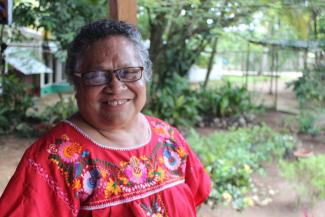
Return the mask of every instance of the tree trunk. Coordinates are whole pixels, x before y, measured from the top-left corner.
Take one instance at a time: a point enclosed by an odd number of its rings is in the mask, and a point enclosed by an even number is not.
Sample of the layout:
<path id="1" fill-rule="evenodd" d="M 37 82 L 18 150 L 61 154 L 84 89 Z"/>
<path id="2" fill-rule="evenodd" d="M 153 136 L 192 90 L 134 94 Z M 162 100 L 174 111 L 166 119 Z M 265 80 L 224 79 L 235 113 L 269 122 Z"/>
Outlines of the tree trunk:
<path id="1" fill-rule="evenodd" d="M 212 69 L 214 64 L 214 59 L 217 52 L 218 37 L 217 37 L 213 39 L 212 47 L 212 51 L 209 59 L 208 65 L 207 72 L 204 83 L 203 88 L 205 89 L 207 86 L 211 72 Z"/>
<path id="2" fill-rule="evenodd" d="M 247 46 L 246 61 L 246 68 L 245 83 L 245 87 L 248 88 L 248 78 L 249 74 L 250 62 L 249 63 L 250 55 L 250 43 L 248 42 Z"/>

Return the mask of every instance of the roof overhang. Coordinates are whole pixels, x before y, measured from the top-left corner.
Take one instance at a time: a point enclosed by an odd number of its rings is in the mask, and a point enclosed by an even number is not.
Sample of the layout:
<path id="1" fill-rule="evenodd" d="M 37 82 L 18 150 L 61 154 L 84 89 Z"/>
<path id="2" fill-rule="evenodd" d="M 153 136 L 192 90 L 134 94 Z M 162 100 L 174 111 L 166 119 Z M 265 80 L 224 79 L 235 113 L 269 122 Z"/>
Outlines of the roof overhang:
<path id="1" fill-rule="evenodd" d="M 41 61 L 37 58 L 35 54 L 33 49 L 29 48 L 19 47 L 13 47 L 9 46 L 5 51 L 5 61 L 11 65 L 16 69 L 22 73 L 26 75 L 38 74 L 49 73 L 53 73 L 52 69 L 48 67 Z"/>

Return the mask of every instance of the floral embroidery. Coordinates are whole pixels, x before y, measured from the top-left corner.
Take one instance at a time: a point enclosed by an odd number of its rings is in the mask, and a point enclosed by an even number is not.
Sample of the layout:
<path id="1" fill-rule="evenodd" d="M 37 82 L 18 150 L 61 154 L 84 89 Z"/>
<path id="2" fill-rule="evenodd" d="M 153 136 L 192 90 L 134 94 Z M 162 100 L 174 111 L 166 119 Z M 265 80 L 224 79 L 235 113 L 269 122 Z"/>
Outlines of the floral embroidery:
<path id="1" fill-rule="evenodd" d="M 183 147 L 177 143 L 174 137 L 174 130 L 168 125 L 162 122 L 151 122 L 154 131 L 158 136 L 158 141 L 149 156 L 131 156 L 127 161 L 111 162 L 96 158 L 93 158 L 91 153 L 80 144 L 70 139 L 67 135 L 63 135 L 48 147 L 49 156 L 49 160 L 57 165 L 64 177 L 67 184 L 72 188 L 76 195 L 83 201 L 87 201 L 86 204 L 92 204 L 97 205 L 97 201 L 106 202 L 111 204 L 115 204 L 119 201 L 129 201 L 137 195 L 141 194 L 146 195 L 150 192 L 157 192 L 161 189 L 179 183 L 184 179 L 184 174 L 186 163 L 187 154 Z M 150 216 L 158 216 L 158 211 L 156 215 Z"/>
<path id="2" fill-rule="evenodd" d="M 91 194 L 96 187 L 98 186 L 100 178 L 100 174 L 96 167 L 91 170 L 86 172 L 83 178 L 83 182 L 84 190 L 86 193 Z"/>
<path id="3" fill-rule="evenodd" d="M 138 183 L 136 184 L 141 184 L 145 182 L 147 177 L 147 169 L 143 162 L 142 164 L 137 157 L 133 156 L 134 157 L 131 157 L 129 165 L 125 167 L 125 173 L 131 182 Z"/>
<path id="4" fill-rule="evenodd" d="M 174 139 L 174 130 L 168 125 L 164 123 L 160 122 L 153 121 L 150 123 L 154 126 L 153 131 L 158 134 L 160 143 L 164 138 L 166 138 Z"/>
<path id="5" fill-rule="evenodd" d="M 58 153 L 62 160 L 69 163 L 73 162 L 77 160 L 82 150 L 82 146 L 77 143 L 73 143 L 69 141 L 64 141 L 60 146 L 58 150 Z"/>
<path id="6" fill-rule="evenodd" d="M 104 192 L 105 192 L 105 198 L 106 198 L 113 194 L 116 195 L 121 192 L 121 189 L 118 184 L 111 179 L 108 180 L 110 181 L 106 184 L 106 188 Z"/>
<path id="7" fill-rule="evenodd" d="M 140 204 L 141 208 L 145 210 L 147 216 L 152 217 L 168 217 L 167 214 L 165 207 L 161 198 L 159 194 L 154 200 L 150 201 L 150 205 L 148 205 L 144 203 Z"/>
<path id="8" fill-rule="evenodd" d="M 181 164 L 181 160 L 179 156 L 176 152 L 168 150 L 169 149 L 165 148 L 163 153 L 164 157 L 164 162 L 166 167 L 171 170 L 177 170 L 177 169 L 180 165 Z"/>

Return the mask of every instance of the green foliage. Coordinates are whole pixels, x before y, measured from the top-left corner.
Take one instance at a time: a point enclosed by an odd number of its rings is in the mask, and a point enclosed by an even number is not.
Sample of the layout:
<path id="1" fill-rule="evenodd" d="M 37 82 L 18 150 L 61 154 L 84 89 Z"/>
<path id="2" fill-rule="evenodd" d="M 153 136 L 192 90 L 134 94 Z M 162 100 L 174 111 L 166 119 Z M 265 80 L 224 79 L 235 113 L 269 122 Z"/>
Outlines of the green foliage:
<path id="1" fill-rule="evenodd" d="M 298 99 L 300 103 L 301 107 L 306 107 L 306 105 L 317 105 L 324 103 L 325 97 L 325 77 L 324 70 L 325 72 L 325 67 L 321 67 L 319 66 L 312 70 L 306 70 L 303 72 L 303 76 L 291 84 L 288 85 L 293 85 L 294 90 Z"/>
<path id="2" fill-rule="evenodd" d="M 309 134 L 313 136 L 319 135 L 321 132 L 321 127 L 315 124 L 318 119 L 319 115 L 316 110 L 310 110 L 302 109 L 299 114 L 298 117 L 298 122 L 299 132 L 301 133 L 305 133 Z"/>
<path id="3" fill-rule="evenodd" d="M 33 105 L 32 97 L 30 85 L 20 81 L 14 74 L 3 75 L 3 82 L 2 80 L 3 89 L 3 93 L 0 98 L 0 134 L 12 132 L 16 130 L 17 125 L 26 119 L 26 113 L 27 109 Z"/>
<path id="4" fill-rule="evenodd" d="M 251 0 L 245 1 L 241 0 L 231 1 L 210 1 L 200 0 L 178 1 L 160 0 L 162 1 L 143 0 L 138 1 L 139 9 L 139 26 L 143 26 L 146 28 L 141 28 L 145 35 L 150 41 L 150 53 L 153 63 L 154 70 L 153 81 L 154 85 L 159 83 L 158 88 L 165 85 L 165 81 L 170 78 L 172 74 L 178 74 L 184 76 L 192 65 L 198 61 L 200 56 L 212 42 L 215 38 L 220 36 L 224 32 L 224 28 L 232 26 L 242 21 L 241 17 L 250 16 L 258 7 L 241 7 L 244 5 L 255 2 Z M 149 29 L 149 33 L 144 31 Z"/>
<path id="5" fill-rule="evenodd" d="M 195 95 L 193 90 L 190 89 L 190 83 L 185 79 L 175 74 L 172 78 L 168 80 L 165 86 L 161 89 L 159 89 L 150 96 L 148 107 L 145 109 L 145 113 L 161 118 L 166 121 L 176 126 L 192 126 L 200 120 L 197 108 L 199 102 Z"/>
<path id="6" fill-rule="evenodd" d="M 325 155 L 320 155 L 318 156 L 314 156 L 304 159 L 300 159 L 294 162 L 281 161 L 280 165 L 281 173 L 287 180 L 294 183 L 300 195 L 302 201 L 313 202 L 323 200 L 325 199 L 325 166 L 324 168 L 325 162 Z"/>
<path id="7" fill-rule="evenodd" d="M 39 116 L 39 117 L 46 125 L 51 126 L 69 117 L 73 114 L 77 112 L 78 110 L 75 100 L 72 98 L 64 99 L 60 93 L 59 95 L 60 100 L 57 103 L 52 106 L 48 106 L 43 110 Z"/>
<path id="8" fill-rule="evenodd" d="M 191 85 L 187 79 L 183 78 L 176 74 L 174 74 L 172 78 L 168 80 L 165 86 L 157 90 L 150 95 L 148 106 L 145 111 L 147 114 L 156 116 L 161 118 L 176 126 L 183 127 L 193 126 L 202 120 L 206 121 L 216 117 L 227 117 L 251 111 L 254 107 L 251 101 L 251 96 L 246 88 L 232 86 L 230 82 L 223 85 L 218 88 L 208 89 L 201 88 L 197 89 L 191 88 Z"/>
<path id="9" fill-rule="evenodd" d="M 254 106 L 251 100 L 251 96 L 248 90 L 244 87 L 240 87 L 234 86 L 229 82 L 225 83 L 227 84 L 221 86 L 217 88 L 209 89 L 205 89 L 201 88 L 198 93 L 197 96 L 200 102 L 198 108 L 200 115 L 206 120 L 210 120 L 214 117 L 228 117 L 234 115 L 241 114 L 251 110 L 255 107 Z"/>
<path id="10" fill-rule="evenodd" d="M 193 129 L 187 137 L 187 139 L 190 145 L 198 154 L 206 169 L 212 178 L 213 186 L 213 190 L 210 199 L 213 204 L 227 203 L 231 202 L 234 208 L 241 209 L 246 206 L 245 199 L 247 193 L 252 190 L 253 186 L 251 178 L 251 173 L 259 169 L 262 162 L 269 161 L 283 157 L 287 152 L 293 148 L 295 141 L 293 137 L 286 135 L 282 135 L 264 125 L 250 128 L 242 128 L 235 130 L 234 129 L 227 132 L 217 132 L 203 138 L 197 134 Z"/>
<path id="11" fill-rule="evenodd" d="M 31 26 L 38 29 L 43 28 L 48 34 L 45 40 L 51 39 L 59 41 L 63 49 L 66 48 L 67 44 L 72 40 L 77 29 L 83 25 L 93 20 L 107 16 L 107 1 L 103 0 L 37 0 L 32 2 L 22 1 L 15 2 L 14 11 L 15 23 L 24 26 Z"/>

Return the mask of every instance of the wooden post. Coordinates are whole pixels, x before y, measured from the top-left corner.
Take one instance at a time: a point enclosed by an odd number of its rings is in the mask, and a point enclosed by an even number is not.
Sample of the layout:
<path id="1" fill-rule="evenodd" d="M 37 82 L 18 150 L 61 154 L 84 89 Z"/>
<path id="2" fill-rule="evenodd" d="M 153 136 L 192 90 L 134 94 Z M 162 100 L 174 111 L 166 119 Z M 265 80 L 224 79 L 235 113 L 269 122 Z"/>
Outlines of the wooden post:
<path id="1" fill-rule="evenodd" d="M 110 18 L 113 19 L 127 22 L 131 24 L 136 25 L 137 21 L 136 12 L 137 14 L 137 9 L 136 0 L 109 0 L 109 10 Z"/>

